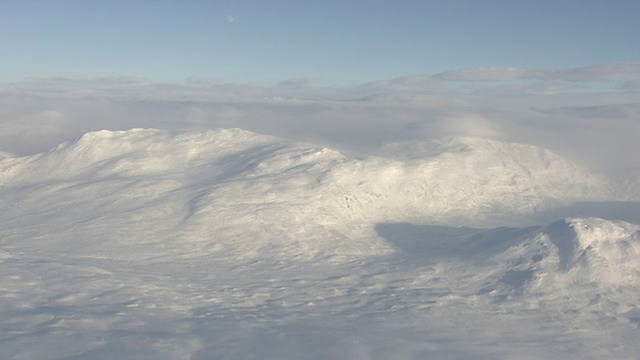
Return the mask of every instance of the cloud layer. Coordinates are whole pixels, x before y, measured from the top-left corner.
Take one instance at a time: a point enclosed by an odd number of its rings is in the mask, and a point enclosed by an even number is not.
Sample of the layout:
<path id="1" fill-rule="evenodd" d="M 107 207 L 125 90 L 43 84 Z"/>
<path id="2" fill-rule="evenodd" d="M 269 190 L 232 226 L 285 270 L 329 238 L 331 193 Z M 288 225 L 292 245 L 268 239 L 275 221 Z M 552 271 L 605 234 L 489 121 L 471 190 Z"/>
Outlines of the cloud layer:
<path id="1" fill-rule="evenodd" d="M 512 67 L 496 67 L 464 69 L 445 72 L 435 75 L 431 78 L 446 81 L 494 81 L 533 80 L 558 81 L 583 82 L 600 81 L 623 81 L 640 79 L 640 62 L 630 62 L 626 63 L 617 63 L 585 67 L 562 69 L 531 69 Z"/>
<path id="2" fill-rule="evenodd" d="M 56 77 L 32 78 L 20 83 L 0 85 L 0 151 L 27 154 L 45 150 L 90 130 L 107 129 L 114 130 L 141 127 L 172 129 L 205 129 L 215 127 L 238 127 L 252 131 L 338 148 L 342 151 L 389 156 L 399 156 L 391 151 L 398 143 L 417 142 L 430 138 L 457 136 L 480 136 L 543 146 L 591 166 L 602 167 L 640 166 L 636 154 L 640 152 L 637 137 L 640 133 L 640 102 L 639 97 L 640 63 L 618 63 L 573 69 L 537 69 L 503 68 L 464 69 L 433 75 L 409 76 L 353 86 L 322 86 L 320 79 L 311 77 L 286 80 L 275 86 L 229 83 L 219 79 L 190 78 L 181 83 L 154 83 L 136 77 L 96 78 L 76 78 Z"/>

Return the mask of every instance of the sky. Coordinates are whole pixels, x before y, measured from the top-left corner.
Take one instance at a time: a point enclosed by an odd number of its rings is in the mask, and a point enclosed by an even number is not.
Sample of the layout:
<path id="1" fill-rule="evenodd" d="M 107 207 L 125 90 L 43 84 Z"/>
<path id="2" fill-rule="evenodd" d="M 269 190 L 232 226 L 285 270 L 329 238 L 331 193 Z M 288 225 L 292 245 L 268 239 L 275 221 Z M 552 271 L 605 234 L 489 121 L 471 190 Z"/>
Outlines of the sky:
<path id="1" fill-rule="evenodd" d="M 365 155 L 396 156 L 390 149 L 406 148 L 407 143 L 452 136 L 478 136 L 541 146 L 592 168 L 640 167 L 640 57 L 640 0 L 591 1 L 413 0 L 382 1 L 378 0 L 125 0 L 0 0 L 0 151 L 23 155 L 44 151 L 91 130 L 125 130 L 135 127 L 189 130 L 234 127 Z"/>
<path id="2" fill-rule="evenodd" d="M 640 61 L 640 50 L 635 44 L 640 36 L 640 2 L 631 0 L 597 1 L 584 0 L 540 1 L 436 1 L 414 0 L 385 1 L 375 0 L 126 0 L 54 0 L 3 0 L 0 6 L 0 72 L 3 82 L 16 81 L 35 76 L 122 76 L 141 77 L 154 81 L 179 81 L 190 77 L 209 78 L 231 82 L 273 84 L 293 78 L 314 77 L 329 85 L 357 84 L 415 74 L 434 74 L 455 69 L 482 67 L 572 68 L 615 62 Z"/>

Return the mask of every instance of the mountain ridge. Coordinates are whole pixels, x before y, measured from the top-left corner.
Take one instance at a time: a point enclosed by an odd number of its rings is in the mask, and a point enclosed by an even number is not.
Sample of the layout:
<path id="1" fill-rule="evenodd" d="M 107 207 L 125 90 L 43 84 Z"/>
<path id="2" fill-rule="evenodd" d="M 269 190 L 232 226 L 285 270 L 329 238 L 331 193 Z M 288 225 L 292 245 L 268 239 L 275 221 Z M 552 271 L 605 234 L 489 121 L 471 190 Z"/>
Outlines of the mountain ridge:
<path id="1" fill-rule="evenodd" d="M 23 185 L 48 179 L 52 181 L 86 177 L 103 178 L 130 176 L 172 177 L 187 181 L 176 173 L 213 177 L 209 184 L 219 187 L 226 181 L 245 181 L 245 186 L 257 190 L 257 184 L 271 192 L 288 191 L 300 194 L 300 189 L 294 185 L 305 186 L 318 197 L 332 195 L 345 211 L 367 212 L 373 203 L 384 214 L 402 212 L 412 220 L 417 220 L 410 213 L 425 217 L 435 214 L 440 218 L 471 215 L 488 217 L 492 213 L 526 213 L 577 200 L 597 200 L 609 196 L 606 181 L 542 149 L 526 145 L 503 143 L 491 140 L 460 137 L 433 146 L 430 152 L 404 161 L 375 157 L 359 159 L 349 158 L 333 150 L 294 143 L 237 129 L 225 129 L 206 132 L 172 132 L 149 129 L 135 129 L 118 132 L 100 131 L 86 134 L 73 141 L 62 144 L 47 152 L 26 157 L 3 159 L 0 181 L 5 186 L 18 182 Z M 288 189 L 282 188 L 283 182 L 290 185 Z M 264 196 L 254 192 L 251 196 Z"/>

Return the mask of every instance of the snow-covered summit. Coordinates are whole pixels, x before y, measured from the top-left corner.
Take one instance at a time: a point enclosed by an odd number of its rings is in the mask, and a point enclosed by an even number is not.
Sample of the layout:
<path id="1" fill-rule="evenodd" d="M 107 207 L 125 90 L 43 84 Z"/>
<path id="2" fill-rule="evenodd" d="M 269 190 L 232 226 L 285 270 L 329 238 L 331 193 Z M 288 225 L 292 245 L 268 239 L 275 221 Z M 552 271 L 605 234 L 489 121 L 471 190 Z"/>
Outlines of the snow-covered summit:
<path id="1" fill-rule="evenodd" d="M 482 289 L 482 293 L 492 292 L 498 296 L 506 294 L 546 294 L 555 293 L 571 297 L 579 296 L 594 289 L 601 291 L 608 289 L 628 290 L 638 288 L 640 273 L 640 263 L 636 260 L 640 251 L 640 225 L 619 221 L 606 220 L 593 218 L 566 218 L 542 227 L 534 227 L 526 229 L 498 229 L 472 235 L 459 249 L 473 258 L 481 256 L 484 261 L 490 261 L 491 267 L 490 274 L 487 278 L 491 284 Z"/>
<path id="2" fill-rule="evenodd" d="M 589 199 L 594 200 L 610 197 L 610 190 L 604 178 L 564 159 L 548 150 L 530 145 L 504 142 L 485 138 L 467 137 L 455 137 L 448 139 L 409 144 L 395 149 L 404 159 L 403 163 L 415 173 L 428 176 L 428 189 L 434 191 L 428 196 L 437 201 L 442 199 L 446 202 L 455 202 L 458 208 L 474 209 L 476 215 L 481 217 L 485 214 L 526 213 L 540 210 L 563 203 Z"/>
<path id="3" fill-rule="evenodd" d="M 558 259 L 558 268 L 576 279 L 587 282 L 594 281 L 615 285 L 636 283 L 640 272 L 640 262 L 636 261 L 637 256 L 640 252 L 640 226 L 622 221 L 613 221 L 596 218 L 569 218 L 555 222 L 543 229 L 543 238 L 547 239 L 556 247 Z"/>
<path id="4" fill-rule="evenodd" d="M 375 157 L 361 159 L 349 158 L 336 151 L 294 143 L 237 129 L 178 133 L 149 129 L 135 129 L 127 131 L 100 131 L 86 134 L 73 141 L 62 144 L 48 152 L 26 157 L 5 159 L 0 164 L 0 183 L 10 187 L 57 182 L 80 182 L 126 178 L 150 181 L 174 181 L 178 187 L 191 186 L 217 199 L 225 198 L 228 204 L 247 202 L 269 204 L 287 202 L 302 206 L 311 219 L 319 216 L 372 221 L 406 220 L 417 221 L 481 221 L 488 218 L 543 210 L 547 207 L 579 200 L 595 200 L 608 196 L 608 190 L 603 180 L 547 151 L 536 147 L 475 138 L 457 138 L 444 142 L 433 142 L 423 145 L 426 150 L 414 153 L 411 159 L 403 160 Z"/>

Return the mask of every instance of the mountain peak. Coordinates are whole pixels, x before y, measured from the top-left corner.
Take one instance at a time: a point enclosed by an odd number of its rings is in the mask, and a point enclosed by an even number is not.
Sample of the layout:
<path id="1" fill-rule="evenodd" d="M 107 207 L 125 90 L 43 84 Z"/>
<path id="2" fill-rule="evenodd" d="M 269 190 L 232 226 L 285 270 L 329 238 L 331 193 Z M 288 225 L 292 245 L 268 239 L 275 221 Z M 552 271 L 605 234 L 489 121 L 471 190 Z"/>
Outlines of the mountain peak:
<path id="1" fill-rule="evenodd" d="M 617 282 L 630 279 L 631 274 L 640 272 L 640 268 L 635 258 L 640 251 L 640 226 L 622 221 L 613 221 L 596 218 L 565 218 L 547 226 L 542 232 L 557 249 L 559 265 L 561 269 L 574 275 L 605 282 Z"/>

